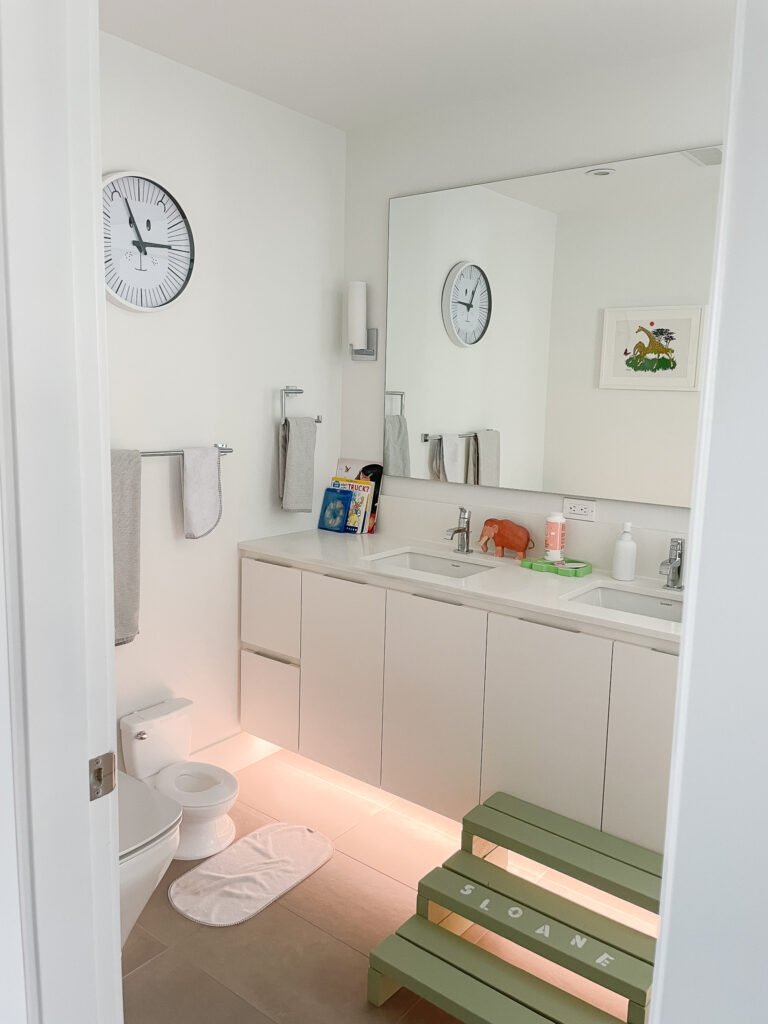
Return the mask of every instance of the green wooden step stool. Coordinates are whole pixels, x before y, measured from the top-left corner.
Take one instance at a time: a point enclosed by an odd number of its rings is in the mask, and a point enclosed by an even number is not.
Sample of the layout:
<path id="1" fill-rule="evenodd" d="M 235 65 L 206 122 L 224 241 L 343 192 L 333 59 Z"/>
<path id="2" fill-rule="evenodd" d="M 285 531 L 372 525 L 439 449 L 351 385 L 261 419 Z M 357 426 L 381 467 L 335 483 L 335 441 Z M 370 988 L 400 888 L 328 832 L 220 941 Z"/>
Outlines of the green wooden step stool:
<path id="1" fill-rule="evenodd" d="M 506 962 L 428 920 L 432 907 L 455 913 L 628 999 L 627 1024 L 645 1024 L 648 1016 L 656 940 L 512 874 L 474 854 L 473 849 L 478 838 L 516 852 L 647 909 L 658 911 L 662 856 L 503 793 L 497 793 L 464 816 L 461 849 L 418 883 L 417 914 L 371 952 L 368 982 L 368 1000 L 380 1006 L 403 985 L 467 1024 L 606 1024 L 617 1019 Z"/>

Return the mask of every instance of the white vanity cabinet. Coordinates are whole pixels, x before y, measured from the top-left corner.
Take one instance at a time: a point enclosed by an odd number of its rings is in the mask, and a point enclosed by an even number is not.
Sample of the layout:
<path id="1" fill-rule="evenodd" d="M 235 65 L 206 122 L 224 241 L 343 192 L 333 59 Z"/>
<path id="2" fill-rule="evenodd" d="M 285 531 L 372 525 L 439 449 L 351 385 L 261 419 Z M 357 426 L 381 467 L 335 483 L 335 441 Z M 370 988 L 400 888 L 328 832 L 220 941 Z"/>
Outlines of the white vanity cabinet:
<path id="1" fill-rule="evenodd" d="M 293 751 L 298 751 L 300 674 L 298 666 L 260 655 L 250 651 L 241 650 L 241 696 L 240 719 L 243 730 L 277 745 Z"/>
<path id="2" fill-rule="evenodd" d="M 660 852 L 664 843 L 678 666 L 677 656 L 617 641 L 614 646 L 602 827 L 604 831 Z"/>
<path id="3" fill-rule="evenodd" d="M 381 787 L 388 791 L 458 820 L 476 803 L 479 797 L 487 612 L 390 590 L 387 595 Z"/>
<path id="4" fill-rule="evenodd" d="M 301 598 L 301 572 L 296 569 L 245 558 L 241 562 L 241 640 L 244 644 L 291 659 L 300 658 Z"/>
<path id="5" fill-rule="evenodd" d="M 301 707 L 299 753 L 376 786 L 380 785 L 381 765 L 381 738 L 386 590 L 373 586 L 305 572 L 302 576 Z"/>
<path id="6" fill-rule="evenodd" d="M 600 829 L 611 674 L 611 640 L 495 614 L 489 614 L 482 766 L 482 800 L 500 790 Z"/>

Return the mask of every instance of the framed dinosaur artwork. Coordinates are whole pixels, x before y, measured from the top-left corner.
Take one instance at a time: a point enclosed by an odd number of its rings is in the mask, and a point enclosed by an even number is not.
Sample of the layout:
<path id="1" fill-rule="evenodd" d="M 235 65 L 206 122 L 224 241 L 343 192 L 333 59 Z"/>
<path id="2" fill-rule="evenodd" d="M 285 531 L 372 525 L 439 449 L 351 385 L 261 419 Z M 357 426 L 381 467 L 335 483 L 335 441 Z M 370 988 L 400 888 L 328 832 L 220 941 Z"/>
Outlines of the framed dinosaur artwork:
<path id="1" fill-rule="evenodd" d="M 657 307 L 604 309 L 600 387 L 612 389 L 696 391 L 703 307 L 685 306 L 661 306 Z"/>

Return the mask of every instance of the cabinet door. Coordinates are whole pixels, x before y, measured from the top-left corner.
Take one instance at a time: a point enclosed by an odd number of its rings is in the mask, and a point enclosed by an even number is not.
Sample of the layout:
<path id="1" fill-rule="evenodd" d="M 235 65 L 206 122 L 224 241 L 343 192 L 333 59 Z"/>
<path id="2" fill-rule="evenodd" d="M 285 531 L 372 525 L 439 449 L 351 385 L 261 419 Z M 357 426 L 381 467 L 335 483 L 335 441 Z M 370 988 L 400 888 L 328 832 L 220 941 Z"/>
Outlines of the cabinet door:
<path id="1" fill-rule="evenodd" d="M 659 852 L 663 851 L 672 743 L 678 662 L 678 657 L 616 641 L 614 646 L 603 819 L 603 830 Z"/>
<path id="2" fill-rule="evenodd" d="M 500 790 L 600 829 L 601 820 L 611 666 L 611 641 L 493 614 L 489 618 L 483 746 L 482 799 Z"/>
<path id="3" fill-rule="evenodd" d="M 302 591 L 302 637 L 300 754 L 377 786 L 380 782 L 385 602 L 385 591 L 380 588 L 303 572 Z"/>
<path id="4" fill-rule="evenodd" d="M 241 651 L 241 726 L 244 731 L 293 751 L 298 750 L 299 716 L 299 681 L 300 671 L 297 666 L 272 659 L 247 651 Z"/>
<path id="5" fill-rule="evenodd" d="M 479 794 L 482 711 L 487 614 L 478 610 L 455 606 L 390 590 L 387 594 L 382 769 L 382 788 L 457 820 L 477 803 Z"/>
<path id="6" fill-rule="evenodd" d="M 300 655 L 301 589 L 301 572 L 295 569 L 245 558 L 241 560 L 242 566 L 241 591 L 241 640 L 245 644 L 288 657 L 298 659 Z"/>

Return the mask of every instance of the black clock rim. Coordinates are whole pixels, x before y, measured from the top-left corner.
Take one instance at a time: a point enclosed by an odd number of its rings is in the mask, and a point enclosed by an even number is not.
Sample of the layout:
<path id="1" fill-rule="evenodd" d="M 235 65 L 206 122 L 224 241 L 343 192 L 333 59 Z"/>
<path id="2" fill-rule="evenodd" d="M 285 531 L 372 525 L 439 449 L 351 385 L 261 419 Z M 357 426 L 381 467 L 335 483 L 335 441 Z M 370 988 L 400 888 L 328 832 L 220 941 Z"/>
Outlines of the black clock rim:
<path id="1" fill-rule="evenodd" d="M 183 208 L 171 191 L 159 182 L 144 175 L 133 173 L 123 173 L 114 177 L 110 176 L 110 180 L 102 184 L 102 191 L 108 186 L 119 180 L 132 177 L 146 181 L 154 185 L 171 199 L 179 212 L 186 227 L 190 243 L 190 253 L 189 268 L 184 283 L 171 299 L 150 309 L 162 309 L 169 305 L 181 296 L 190 281 L 194 267 L 195 259 L 195 246 L 193 233 L 189 221 Z M 105 282 L 105 286 L 113 295 L 117 294 Z M 142 306 L 134 308 L 141 310 Z"/>
<path id="2" fill-rule="evenodd" d="M 460 340 L 462 345 L 466 347 L 473 347 L 479 343 L 483 338 L 487 331 L 491 321 L 492 310 L 493 306 L 492 301 L 492 293 L 489 280 L 485 272 L 479 265 L 472 263 L 466 265 L 475 267 L 484 279 L 488 295 L 488 316 L 484 327 L 481 333 L 474 342 L 465 342 Z"/>

